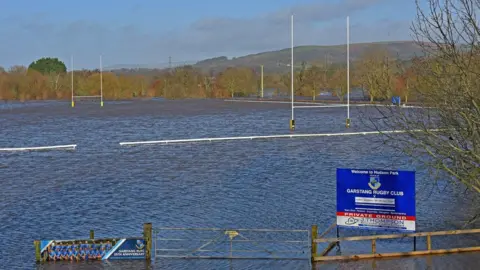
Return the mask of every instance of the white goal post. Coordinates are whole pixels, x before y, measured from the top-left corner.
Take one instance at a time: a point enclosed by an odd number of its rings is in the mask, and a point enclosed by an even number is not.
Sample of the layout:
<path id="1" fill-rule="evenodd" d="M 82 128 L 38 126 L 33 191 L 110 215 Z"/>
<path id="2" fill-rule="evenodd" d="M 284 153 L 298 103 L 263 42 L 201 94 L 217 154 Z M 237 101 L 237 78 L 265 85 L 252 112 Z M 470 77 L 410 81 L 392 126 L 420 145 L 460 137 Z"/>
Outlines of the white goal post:
<path id="1" fill-rule="evenodd" d="M 103 97 L 103 76 L 102 61 L 102 57 L 100 54 L 100 95 L 89 95 L 79 96 L 74 94 L 74 65 L 73 54 L 71 57 L 71 108 L 75 107 L 75 101 L 80 100 L 86 100 L 93 101 L 98 100 L 100 101 L 100 105 L 102 108 L 104 104 Z"/>

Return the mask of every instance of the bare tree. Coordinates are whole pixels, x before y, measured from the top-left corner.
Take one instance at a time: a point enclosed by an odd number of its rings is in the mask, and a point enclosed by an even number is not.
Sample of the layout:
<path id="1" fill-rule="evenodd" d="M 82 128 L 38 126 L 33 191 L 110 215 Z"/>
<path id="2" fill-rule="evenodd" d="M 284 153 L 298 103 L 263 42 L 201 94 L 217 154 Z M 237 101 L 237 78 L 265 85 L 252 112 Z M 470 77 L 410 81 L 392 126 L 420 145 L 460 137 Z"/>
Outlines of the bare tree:
<path id="1" fill-rule="evenodd" d="M 411 89 L 413 89 L 416 82 L 416 78 L 417 74 L 414 73 L 414 65 L 418 62 L 418 58 L 414 57 L 411 61 L 413 66 L 408 66 L 404 61 L 398 60 L 396 62 L 396 68 L 395 77 L 396 85 L 395 89 L 397 94 L 401 96 L 404 104 L 408 104 L 409 97 L 412 93 Z"/>
<path id="2" fill-rule="evenodd" d="M 420 165 L 426 166 L 430 171 L 430 175 L 439 177 L 435 179 L 448 179 L 472 191 L 480 193 L 480 87 L 479 83 L 480 59 L 478 38 L 480 34 L 476 14 L 480 9 L 480 0 L 427 0 L 428 8 L 424 10 L 417 0 L 417 17 L 412 26 L 413 35 L 426 54 L 422 61 L 417 61 L 412 68 L 417 75 L 417 81 L 413 89 L 422 108 L 416 109 L 408 109 L 394 106 L 377 108 L 385 121 L 371 121 L 379 129 L 397 129 L 407 131 L 402 135 L 394 135 L 384 134 L 387 142 L 415 160 Z"/>
<path id="3" fill-rule="evenodd" d="M 367 88 L 371 104 L 377 99 L 382 99 L 386 98 L 390 94 L 392 86 L 392 71 L 389 65 L 389 58 L 387 53 L 383 51 L 374 50 L 370 50 L 365 53 L 359 63 L 357 63 L 357 71 L 358 77 L 360 84 Z"/>
<path id="4" fill-rule="evenodd" d="M 307 68 L 305 78 L 306 76 L 305 82 L 306 80 L 306 87 L 310 92 L 311 90 L 312 100 L 315 100 L 317 95 L 319 91 L 323 86 L 325 89 L 325 85 L 323 85 L 323 79 L 322 81 L 323 73 L 323 72 L 320 67 L 319 67 L 315 65 L 310 66 L 312 67 Z"/>
<path id="5" fill-rule="evenodd" d="M 231 98 L 234 98 L 236 90 L 237 92 L 239 87 L 238 88 L 239 83 L 237 71 L 235 68 L 229 68 L 220 74 L 219 79 L 220 85 L 225 89 L 226 89 L 231 96 Z"/>
<path id="6" fill-rule="evenodd" d="M 340 102 L 343 102 L 344 98 L 347 94 L 347 83 L 346 79 L 347 75 L 347 71 L 346 68 L 340 68 L 342 69 L 337 69 L 333 75 L 330 82 L 330 87 L 338 98 L 339 98 Z"/>

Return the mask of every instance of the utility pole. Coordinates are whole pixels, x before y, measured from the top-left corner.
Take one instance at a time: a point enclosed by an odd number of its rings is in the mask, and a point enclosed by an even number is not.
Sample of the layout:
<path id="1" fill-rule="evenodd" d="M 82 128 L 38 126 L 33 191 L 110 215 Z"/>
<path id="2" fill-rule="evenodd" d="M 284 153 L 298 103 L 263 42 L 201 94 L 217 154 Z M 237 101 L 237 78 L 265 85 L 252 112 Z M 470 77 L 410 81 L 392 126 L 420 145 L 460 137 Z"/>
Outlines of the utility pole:
<path id="1" fill-rule="evenodd" d="M 324 69 L 324 90 L 325 92 L 327 88 L 326 83 L 327 85 L 327 74 L 329 62 L 330 54 L 328 53 L 324 55 L 325 60 Z"/>
<path id="2" fill-rule="evenodd" d="M 101 106 L 102 108 L 104 104 L 103 99 L 103 70 L 102 65 L 103 67 L 102 61 L 102 57 L 100 54 L 100 92 Z"/>
<path id="3" fill-rule="evenodd" d="M 264 70 L 264 65 L 261 65 L 261 98 L 264 98 L 264 72 L 263 68 Z"/>
<path id="4" fill-rule="evenodd" d="M 73 82 L 74 76 L 73 78 L 74 74 L 73 68 L 74 70 L 73 63 L 73 55 L 71 55 L 71 107 L 73 108 L 75 106 L 74 97 L 74 80 Z"/>

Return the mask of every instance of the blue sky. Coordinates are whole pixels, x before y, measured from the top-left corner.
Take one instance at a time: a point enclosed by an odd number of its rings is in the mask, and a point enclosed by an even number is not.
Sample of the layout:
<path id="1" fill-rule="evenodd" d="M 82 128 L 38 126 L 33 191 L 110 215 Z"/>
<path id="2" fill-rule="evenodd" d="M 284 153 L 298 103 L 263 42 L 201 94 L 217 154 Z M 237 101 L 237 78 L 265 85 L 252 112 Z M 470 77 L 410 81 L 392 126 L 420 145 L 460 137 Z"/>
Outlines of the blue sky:
<path id="1" fill-rule="evenodd" d="M 170 55 L 174 62 L 189 62 L 224 55 L 230 57 L 290 47 L 290 13 L 295 14 L 295 45 L 321 45 L 342 44 L 346 43 L 345 28 L 345 17 L 351 16 L 351 43 L 392 40 L 411 40 L 409 28 L 415 14 L 415 0 L 244 0 L 240 1 L 226 0 L 177 0 L 173 1 L 163 0 L 84 0 L 80 1 L 48 0 L 39 1 L 27 0 L 1 0 L 0 27 L 0 66 L 25 65 L 38 58 L 46 56 L 59 58 L 68 64 L 72 54 L 75 60 L 75 68 L 97 68 L 100 53 L 105 67 L 119 64 L 160 65 L 167 63 Z"/>

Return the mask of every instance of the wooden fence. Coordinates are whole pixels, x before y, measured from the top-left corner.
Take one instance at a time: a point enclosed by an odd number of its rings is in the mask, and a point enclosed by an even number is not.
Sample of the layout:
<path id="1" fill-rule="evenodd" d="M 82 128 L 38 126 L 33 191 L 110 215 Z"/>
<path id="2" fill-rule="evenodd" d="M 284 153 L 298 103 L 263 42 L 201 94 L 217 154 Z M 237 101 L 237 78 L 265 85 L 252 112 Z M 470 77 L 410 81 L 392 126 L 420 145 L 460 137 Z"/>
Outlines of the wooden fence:
<path id="1" fill-rule="evenodd" d="M 453 230 L 447 231 L 425 232 L 402 234 L 376 235 L 368 236 L 338 237 L 338 229 L 336 238 L 321 238 L 327 233 L 332 230 L 335 224 L 333 224 L 319 237 L 317 237 L 317 225 L 312 226 L 312 250 L 311 254 L 313 262 L 320 261 L 351 260 L 382 258 L 428 255 L 480 251 L 480 246 L 444 249 L 432 249 L 432 240 L 433 236 L 461 235 L 464 234 L 475 234 L 480 233 L 480 229 Z M 371 241 L 371 253 L 335 256 L 327 256 L 328 252 L 334 247 L 345 241 Z M 413 238 L 413 251 L 405 252 L 398 252 L 378 253 L 376 248 L 378 240 L 393 239 L 402 239 L 404 238 Z M 418 237 L 426 237 L 426 250 L 417 250 L 416 245 L 416 241 Z M 322 252 L 318 253 L 317 248 L 318 243 L 328 243 L 328 246 Z"/>

